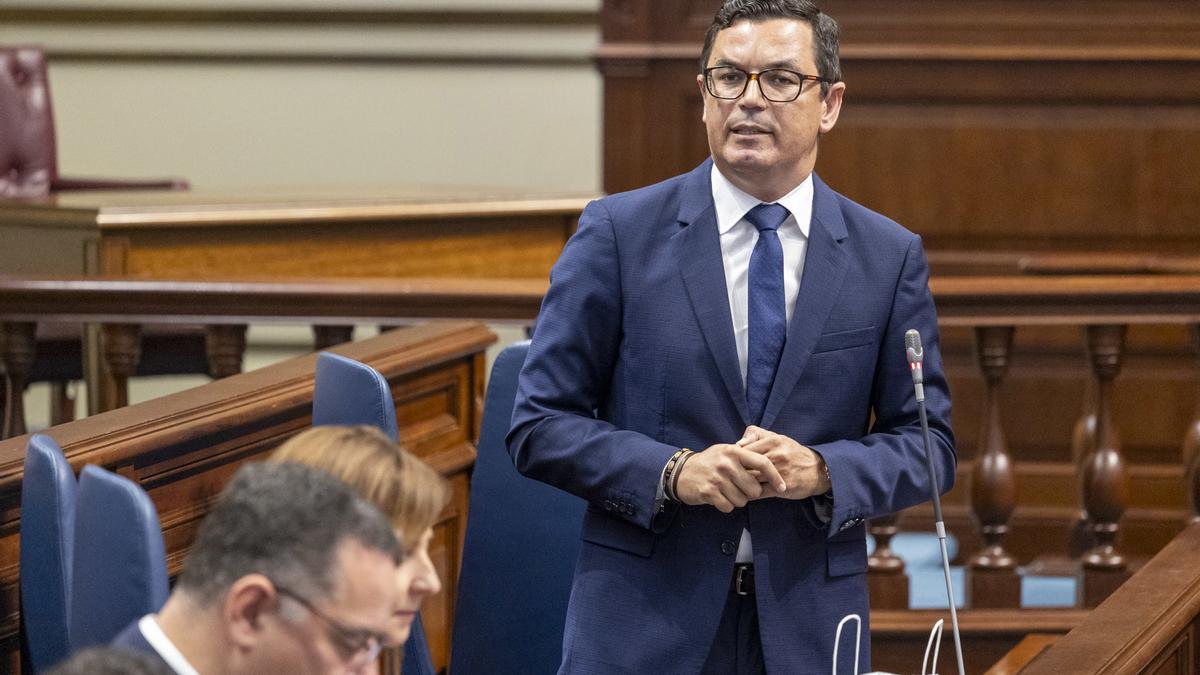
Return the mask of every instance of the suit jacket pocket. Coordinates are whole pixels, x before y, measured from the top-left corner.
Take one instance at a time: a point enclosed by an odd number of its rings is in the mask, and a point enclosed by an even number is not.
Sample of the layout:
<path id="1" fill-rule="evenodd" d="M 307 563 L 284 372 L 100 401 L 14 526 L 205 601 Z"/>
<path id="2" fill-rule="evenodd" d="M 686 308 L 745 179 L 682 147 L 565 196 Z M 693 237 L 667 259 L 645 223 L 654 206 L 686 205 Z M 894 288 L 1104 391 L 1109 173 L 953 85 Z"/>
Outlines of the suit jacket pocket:
<path id="1" fill-rule="evenodd" d="M 814 346 L 812 353 L 817 353 L 834 351 L 872 344 L 875 340 L 875 326 L 864 327 L 866 328 L 839 331 L 821 335 Z"/>
<path id="2" fill-rule="evenodd" d="M 832 539 L 827 541 L 827 554 L 828 576 L 834 577 L 864 574 L 868 567 L 865 539 L 859 538 L 855 540 L 840 540 Z"/>
<path id="3" fill-rule="evenodd" d="M 589 506 L 584 517 L 581 537 L 583 541 L 615 549 L 648 558 L 652 552 L 655 538 L 652 532 L 633 524 L 617 519 Z"/>

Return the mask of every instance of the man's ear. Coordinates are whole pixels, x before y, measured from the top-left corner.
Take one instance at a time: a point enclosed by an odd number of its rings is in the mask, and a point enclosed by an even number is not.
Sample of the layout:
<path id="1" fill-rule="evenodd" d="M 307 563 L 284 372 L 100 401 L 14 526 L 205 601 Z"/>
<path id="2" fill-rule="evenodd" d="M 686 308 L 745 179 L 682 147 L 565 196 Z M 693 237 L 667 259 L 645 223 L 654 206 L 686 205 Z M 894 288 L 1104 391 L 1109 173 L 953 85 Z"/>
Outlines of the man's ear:
<path id="1" fill-rule="evenodd" d="M 839 117 L 846 86 L 844 82 L 838 82 L 831 85 L 828 92 L 822 102 L 822 112 L 820 120 L 819 130 L 821 134 L 827 133 L 833 129 Z"/>
<path id="2" fill-rule="evenodd" d="M 702 102 L 702 123 L 706 123 L 706 116 L 707 106 L 703 105 L 707 93 L 704 81 L 704 74 L 698 74 L 696 80 L 700 91 Z"/>
<path id="3" fill-rule="evenodd" d="M 278 601 L 278 596 L 272 583 L 265 576 L 258 574 L 251 574 L 240 578 L 229 588 L 224 601 L 222 615 L 230 641 L 238 648 L 251 648 L 260 638 L 264 627 L 263 620 L 265 615 L 273 611 Z"/>

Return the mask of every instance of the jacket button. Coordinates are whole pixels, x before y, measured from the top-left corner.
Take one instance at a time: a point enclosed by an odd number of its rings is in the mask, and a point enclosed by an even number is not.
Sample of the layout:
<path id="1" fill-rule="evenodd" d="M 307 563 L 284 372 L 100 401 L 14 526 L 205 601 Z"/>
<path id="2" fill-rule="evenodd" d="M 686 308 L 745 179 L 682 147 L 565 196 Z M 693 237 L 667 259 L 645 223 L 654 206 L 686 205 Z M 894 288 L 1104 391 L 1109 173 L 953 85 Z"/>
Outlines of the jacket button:
<path id="1" fill-rule="evenodd" d="M 721 543 L 721 552 L 725 555 L 733 555 L 736 551 L 736 544 L 731 540 L 726 540 Z"/>

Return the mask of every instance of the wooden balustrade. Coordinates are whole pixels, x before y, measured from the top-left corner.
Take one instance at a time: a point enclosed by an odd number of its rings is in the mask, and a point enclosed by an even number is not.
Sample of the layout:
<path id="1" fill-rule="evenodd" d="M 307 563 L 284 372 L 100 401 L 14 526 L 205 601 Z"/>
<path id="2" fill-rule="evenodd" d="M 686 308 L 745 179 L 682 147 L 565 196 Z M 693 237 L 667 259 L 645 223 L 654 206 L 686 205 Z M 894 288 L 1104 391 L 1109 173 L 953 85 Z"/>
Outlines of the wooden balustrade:
<path id="1" fill-rule="evenodd" d="M 1016 504 L 1016 478 L 1000 420 L 999 387 L 1007 371 L 1011 354 L 1014 329 L 1009 326 L 987 326 L 976 328 L 977 351 L 985 382 L 985 405 L 981 424 L 977 458 L 971 475 L 970 498 L 973 515 L 984 540 L 984 548 L 970 559 L 965 592 L 970 606 L 976 608 L 1018 607 L 1020 598 L 1020 579 L 1017 573 L 1017 560 L 1003 548 L 1003 540 L 1009 529 L 1008 523 Z"/>
<path id="2" fill-rule="evenodd" d="M 1188 491 L 1193 510 L 1193 516 L 1194 520 L 1200 521 L 1200 400 L 1198 400 L 1195 415 L 1185 437 L 1182 448 L 1182 460 L 1186 468 L 1185 473 Z M 1200 356 L 1200 326 L 1192 326 L 1191 333 L 1197 356 Z"/>
<path id="3" fill-rule="evenodd" d="M 171 395 L 53 427 L 45 432 L 59 443 L 75 470 L 94 463 L 132 479 L 146 489 L 157 507 L 172 576 L 180 570 L 199 523 L 225 483 L 242 463 L 262 458 L 284 440 L 310 426 L 316 355 L 309 354 Z M 446 665 L 468 498 L 469 473 L 474 461 L 484 389 L 484 350 L 496 337 L 480 323 L 439 322 L 393 331 L 368 340 L 333 347 L 334 352 L 370 364 L 388 380 L 396 407 L 402 443 L 450 480 L 451 502 L 435 527 L 430 554 L 446 585 L 442 592 L 425 603 L 423 616 L 436 666 Z M 19 558 L 20 492 L 27 435 L 0 442 L 0 673 L 20 673 Z"/>
<path id="4" fill-rule="evenodd" d="M 140 356 L 139 327 L 141 323 L 205 323 L 209 371 L 217 379 L 240 371 L 247 321 L 313 323 L 317 350 L 350 340 L 353 321 L 466 318 L 529 324 L 535 317 L 548 282 L 541 280 L 499 279 L 320 280 L 162 281 L 92 277 L 24 278 L 0 277 L 0 364 L 4 365 L 8 391 L 23 392 L 34 355 L 34 333 L 37 321 L 80 321 L 101 324 L 102 363 L 116 385 L 109 398 L 121 405 L 127 404 L 127 379 L 134 373 Z M 25 432 L 22 396 L 6 395 L 3 439 Z"/>

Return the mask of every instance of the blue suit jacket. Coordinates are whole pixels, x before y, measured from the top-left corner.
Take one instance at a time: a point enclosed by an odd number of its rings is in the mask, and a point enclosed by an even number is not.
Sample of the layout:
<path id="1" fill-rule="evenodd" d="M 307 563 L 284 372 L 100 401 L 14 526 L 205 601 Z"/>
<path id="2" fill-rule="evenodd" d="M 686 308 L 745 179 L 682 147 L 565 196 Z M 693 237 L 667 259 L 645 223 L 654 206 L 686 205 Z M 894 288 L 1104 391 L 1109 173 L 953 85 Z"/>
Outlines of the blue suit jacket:
<path id="1" fill-rule="evenodd" d="M 169 666 L 155 648 L 150 644 L 141 631 L 138 624 L 140 618 L 124 628 L 113 640 L 110 644 L 111 647 L 142 653 L 160 662 L 170 670 Z"/>
<path id="2" fill-rule="evenodd" d="M 949 397 L 938 348 L 938 331 L 923 250 L 918 236 L 834 192 L 815 176 L 813 213 L 801 284 L 781 361 L 761 425 L 817 450 L 828 464 L 833 486 L 833 520 L 826 526 L 812 514 L 810 500 L 762 499 L 726 515 L 709 506 L 655 509 L 656 488 L 665 463 L 680 446 L 696 450 L 739 439 L 750 420 L 734 342 L 711 189 L 711 159 L 688 174 L 642 189 L 590 203 L 554 268 L 521 378 L 508 443 L 519 471 L 578 495 L 588 502 L 565 632 L 563 673 L 698 672 L 712 642 L 730 584 L 735 548 L 743 526 L 753 533 L 757 603 L 768 672 L 829 673 L 836 625 L 850 611 L 867 618 L 865 520 L 927 500 L 930 493 L 915 397 L 904 350 L 904 332 L 915 327 L 924 337 L 926 392 L 933 450 L 942 492 L 952 485 L 955 464 Z M 864 655 L 869 654 L 869 626 L 864 625 Z"/>

